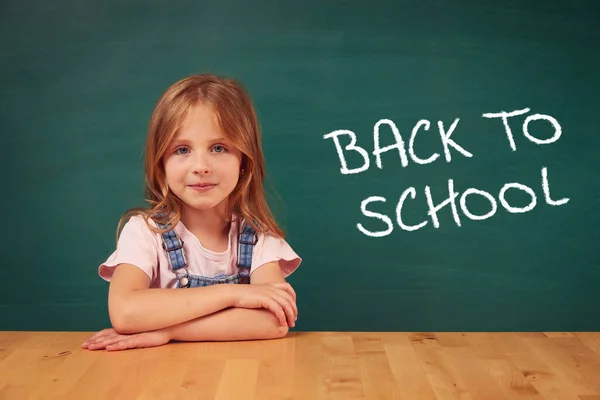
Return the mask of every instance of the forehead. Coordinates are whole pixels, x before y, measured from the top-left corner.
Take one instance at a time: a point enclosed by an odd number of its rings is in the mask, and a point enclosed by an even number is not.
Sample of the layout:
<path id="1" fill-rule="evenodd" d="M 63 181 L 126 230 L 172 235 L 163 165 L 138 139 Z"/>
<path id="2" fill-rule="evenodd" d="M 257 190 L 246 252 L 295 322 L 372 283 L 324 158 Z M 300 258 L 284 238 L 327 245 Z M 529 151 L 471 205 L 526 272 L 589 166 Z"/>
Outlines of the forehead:
<path id="1" fill-rule="evenodd" d="M 196 139 L 211 140 L 224 137 L 217 122 L 216 114 L 211 106 L 203 104 L 199 104 L 189 109 L 177 134 L 174 139 Z"/>

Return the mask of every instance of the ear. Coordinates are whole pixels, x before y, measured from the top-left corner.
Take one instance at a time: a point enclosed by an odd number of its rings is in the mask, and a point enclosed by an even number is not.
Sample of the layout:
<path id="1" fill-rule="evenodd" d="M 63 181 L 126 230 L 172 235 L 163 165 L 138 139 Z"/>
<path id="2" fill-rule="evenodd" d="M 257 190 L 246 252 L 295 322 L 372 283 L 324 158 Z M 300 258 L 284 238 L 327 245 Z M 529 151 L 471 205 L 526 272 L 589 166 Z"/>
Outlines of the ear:
<path id="1" fill-rule="evenodd" d="M 242 154 L 242 158 L 240 164 L 240 176 L 242 176 L 244 174 L 245 170 L 245 166 L 247 162 L 247 160 L 245 154 Z"/>

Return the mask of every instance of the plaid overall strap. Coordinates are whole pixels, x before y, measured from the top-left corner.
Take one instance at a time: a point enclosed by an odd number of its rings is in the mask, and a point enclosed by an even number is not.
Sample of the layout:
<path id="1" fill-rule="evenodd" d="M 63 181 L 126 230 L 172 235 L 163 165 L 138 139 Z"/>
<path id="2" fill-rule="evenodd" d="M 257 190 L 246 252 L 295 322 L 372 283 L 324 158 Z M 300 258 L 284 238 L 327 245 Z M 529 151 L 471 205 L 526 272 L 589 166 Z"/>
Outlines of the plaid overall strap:
<path id="1" fill-rule="evenodd" d="M 174 229 L 172 229 L 162 234 L 162 247 L 167 253 L 167 258 L 171 267 L 176 273 L 181 288 L 189 287 L 190 283 L 187 269 L 188 265 L 183 248 L 183 242 L 176 233 Z M 156 223 L 162 229 L 167 229 L 166 225 Z"/>
<path id="2" fill-rule="evenodd" d="M 244 224 L 239 236 L 238 249 L 238 266 L 241 284 L 250 284 L 250 272 L 252 261 L 253 248 L 256 244 L 258 240 L 258 237 L 254 229 L 249 224 L 245 223 Z"/>

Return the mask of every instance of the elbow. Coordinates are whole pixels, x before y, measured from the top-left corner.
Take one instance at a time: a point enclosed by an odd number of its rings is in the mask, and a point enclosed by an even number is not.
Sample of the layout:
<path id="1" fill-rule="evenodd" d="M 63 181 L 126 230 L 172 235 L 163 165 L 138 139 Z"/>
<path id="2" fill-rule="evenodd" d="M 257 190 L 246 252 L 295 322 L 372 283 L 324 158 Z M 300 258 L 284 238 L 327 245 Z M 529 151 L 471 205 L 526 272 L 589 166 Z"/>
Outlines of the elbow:
<path id="1" fill-rule="evenodd" d="M 110 313 L 110 318 L 111 324 L 113 328 L 117 333 L 122 334 L 129 334 L 136 333 L 136 330 L 132 323 L 131 324 L 132 318 L 128 314 L 122 311 L 116 311 Z"/>
<path id="2" fill-rule="evenodd" d="M 274 337 L 275 339 L 282 338 L 286 337 L 289 331 L 289 327 L 287 325 L 281 326 L 283 325 L 279 325 L 275 331 L 275 335 Z"/>
<path id="3" fill-rule="evenodd" d="M 131 306 L 128 306 L 125 301 L 118 301 L 110 304 L 109 312 L 110 320 L 113 329 L 120 334 L 132 334 L 140 332 L 139 326 L 135 321 L 137 320 L 135 313 Z"/>
<path id="4" fill-rule="evenodd" d="M 278 318 L 270 311 L 263 309 L 258 310 L 238 309 L 243 313 L 247 313 L 248 317 L 247 321 L 257 321 L 253 324 L 244 324 L 243 333 L 243 340 L 267 340 L 284 338 L 288 335 L 289 329 L 288 325 L 282 325 Z M 259 316 L 260 314 L 261 318 L 255 319 Z"/>
<path id="5" fill-rule="evenodd" d="M 281 325 L 279 319 L 272 314 L 270 316 L 269 327 L 267 337 L 269 339 L 277 339 L 286 337 L 289 331 L 289 325 Z"/>
<path id="6" fill-rule="evenodd" d="M 130 321 L 127 317 L 120 315 L 111 315 L 111 324 L 113 328 L 117 333 L 122 334 L 132 334 L 137 332 L 133 325 L 128 321 Z"/>
<path id="7" fill-rule="evenodd" d="M 252 337 L 249 339 L 264 339 L 268 340 L 285 338 L 289 332 L 289 328 L 287 325 L 283 326 L 278 324 L 278 325 L 270 327 L 267 331 L 263 331 L 261 335 L 260 333 L 256 338 Z"/>

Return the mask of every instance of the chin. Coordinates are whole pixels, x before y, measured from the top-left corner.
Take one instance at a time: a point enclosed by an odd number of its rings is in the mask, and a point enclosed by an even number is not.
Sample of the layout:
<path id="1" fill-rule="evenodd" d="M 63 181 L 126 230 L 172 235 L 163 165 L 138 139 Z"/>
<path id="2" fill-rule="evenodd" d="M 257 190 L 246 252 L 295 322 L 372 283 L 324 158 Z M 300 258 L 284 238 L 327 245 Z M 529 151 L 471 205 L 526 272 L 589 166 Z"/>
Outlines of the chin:
<path id="1" fill-rule="evenodd" d="M 223 200 L 216 200 L 198 201 L 196 198 L 196 201 L 189 201 L 185 202 L 186 205 L 196 210 L 203 211 L 214 209 L 220 206 L 223 202 Z"/>
<path id="2" fill-rule="evenodd" d="M 220 204 L 218 203 L 214 203 L 210 202 L 212 203 L 187 203 L 190 207 L 196 210 L 203 211 L 214 209 Z"/>

